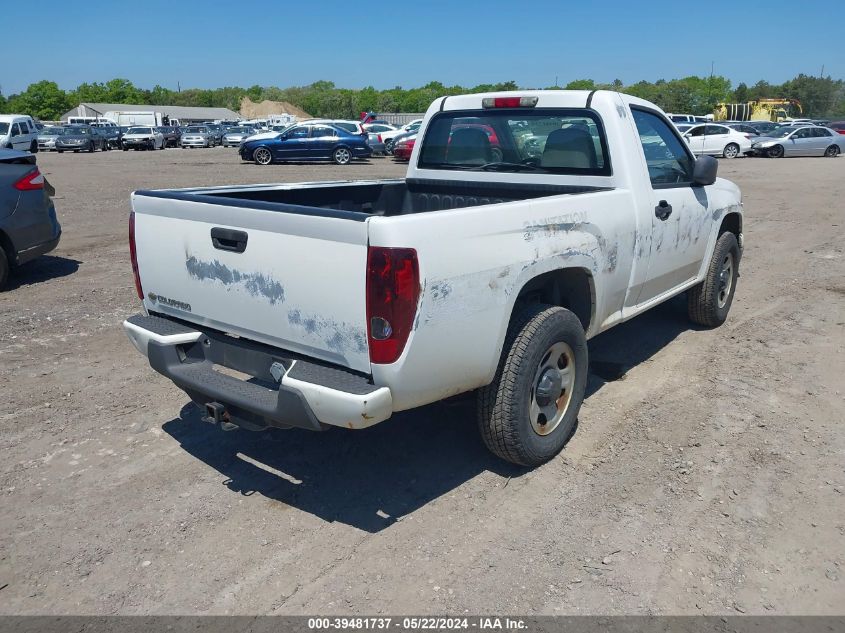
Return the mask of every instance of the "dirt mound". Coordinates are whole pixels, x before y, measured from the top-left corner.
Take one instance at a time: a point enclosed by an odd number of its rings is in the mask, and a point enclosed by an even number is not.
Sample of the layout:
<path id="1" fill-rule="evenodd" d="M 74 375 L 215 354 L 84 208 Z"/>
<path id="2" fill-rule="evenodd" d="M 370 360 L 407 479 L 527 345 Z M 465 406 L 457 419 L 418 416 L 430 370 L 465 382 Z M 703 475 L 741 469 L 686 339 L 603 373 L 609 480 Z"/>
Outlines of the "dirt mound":
<path id="1" fill-rule="evenodd" d="M 241 102 L 240 111 L 241 116 L 251 119 L 265 117 L 272 115 L 285 114 L 293 115 L 300 119 L 305 119 L 312 118 L 310 114 L 288 102 L 284 102 L 265 100 L 258 103 L 253 102 L 248 97 L 244 97 Z"/>

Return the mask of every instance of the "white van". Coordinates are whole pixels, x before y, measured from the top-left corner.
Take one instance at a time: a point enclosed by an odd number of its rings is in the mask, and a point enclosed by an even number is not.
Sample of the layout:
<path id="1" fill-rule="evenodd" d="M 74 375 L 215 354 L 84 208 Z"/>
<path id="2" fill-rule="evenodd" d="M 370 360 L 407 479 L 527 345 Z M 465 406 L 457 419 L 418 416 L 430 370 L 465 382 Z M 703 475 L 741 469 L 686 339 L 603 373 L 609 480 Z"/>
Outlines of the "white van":
<path id="1" fill-rule="evenodd" d="M 24 115 L 8 114 L 10 115 L 0 115 L 0 147 L 5 148 L 29 151 L 34 153 L 38 151 L 37 139 L 38 129 L 35 123 L 30 116 Z"/>

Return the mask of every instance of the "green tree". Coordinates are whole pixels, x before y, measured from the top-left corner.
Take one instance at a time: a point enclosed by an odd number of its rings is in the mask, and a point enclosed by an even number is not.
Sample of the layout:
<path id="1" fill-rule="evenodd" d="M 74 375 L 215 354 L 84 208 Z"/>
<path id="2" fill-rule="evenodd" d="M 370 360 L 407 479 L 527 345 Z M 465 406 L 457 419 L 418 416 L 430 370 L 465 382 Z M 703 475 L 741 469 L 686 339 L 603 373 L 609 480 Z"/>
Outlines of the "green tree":
<path id="1" fill-rule="evenodd" d="M 591 90 L 596 89 L 596 83 L 591 79 L 579 79 L 569 82 L 565 87 L 566 90 Z"/>
<path id="2" fill-rule="evenodd" d="M 17 113 L 27 114 L 35 118 L 45 120 L 55 120 L 72 107 L 67 94 L 54 82 L 43 80 L 33 84 L 30 84 L 24 92 L 10 97 L 7 106 L 8 110 Z"/>
<path id="3" fill-rule="evenodd" d="M 745 83 L 741 82 L 737 86 L 733 94 L 733 103 L 745 103 L 749 101 L 749 89 Z"/>

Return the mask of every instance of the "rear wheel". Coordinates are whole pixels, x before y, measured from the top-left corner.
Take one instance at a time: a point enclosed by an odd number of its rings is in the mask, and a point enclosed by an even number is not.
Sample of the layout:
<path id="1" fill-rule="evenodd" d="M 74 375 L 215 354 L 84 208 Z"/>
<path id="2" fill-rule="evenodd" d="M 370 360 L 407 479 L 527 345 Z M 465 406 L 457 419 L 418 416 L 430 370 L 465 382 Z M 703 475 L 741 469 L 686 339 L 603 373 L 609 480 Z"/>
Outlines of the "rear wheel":
<path id="1" fill-rule="evenodd" d="M 739 146 L 735 143 L 730 143 L 725 146 L 723 153 L 723 157 L 729 159 L 735 158 L 739 155 L 740 151 Z"/>
<path id="2" fill-rule="evenodd" d="M 824 157 L 836 157 L 840 153 L 840 149 L 837 145 L 832 145 L 825 150 Z"/>
<path id="3" fill-rule="evenodd" d="M 349 149 L 345 147 L 338 147 L 333 151 L 332 158 L 335 163 L 339 165 L 344 165 L 349 163 L 352 159 L 352 155 Z"/>
<path id="4" fill-rule="evenodd" d="M 253 154 L 253 158 L 256 164 L 263 165 L 267 165 L 271 163 L 272 159 L 271 153 L 268 149 L 263 147 L 259 147 Z"/>
<path id="5" fill-rule="evenodd" d="M 570 311 L 560 307 L 536 303 L 524 309 L 510 324 L 498 369 L 492 383 L 478 391 L 478 419 L 480 431 L 485 444 L 492 452 L 503 459 L 523 466 L 537 466 L 554 457 L 563 447 L 573 432 L 587 384 L 588 352 L 585 332 L 579 319 Z"/>
<path id="6" fill-rule="evenodd" d="M 718 239 L 704 280 L 698 285 L 688 291 L 688 316 L 693 322 L 706 327 L 718 327 L 726 320 L 735 292 L 740 255 L 737 239 L 733 233 L 725 232 Z"/>
<path id="7" fill-rule="evenodd" d="M 779 145 L 775 145 L 769 149 L 767 153 L 768 157 L 773 158 L 780 158 L 784 156 L 784 150 L 783 146 Z"/>

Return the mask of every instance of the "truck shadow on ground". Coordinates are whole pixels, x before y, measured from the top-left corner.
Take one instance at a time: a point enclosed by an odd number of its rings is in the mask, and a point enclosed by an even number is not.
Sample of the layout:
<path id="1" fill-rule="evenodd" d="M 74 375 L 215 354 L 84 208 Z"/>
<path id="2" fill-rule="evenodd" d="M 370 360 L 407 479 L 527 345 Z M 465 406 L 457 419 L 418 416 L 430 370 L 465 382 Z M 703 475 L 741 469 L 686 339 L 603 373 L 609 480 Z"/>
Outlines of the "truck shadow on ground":
<path id="1" fill-rule="evenodd" d="M 299 430 L 261 432 L 235 431 L 227 433 L 202 421 L 200 412 L 192 403 L 184 406 L 179 416 L 162 426 L 186 451 L 223 474 L 228 489 L 246 496 L 258 494 L 315 515 L 324 520 L 341 522 L 368 532 L 379 532 L 436 498 L 448 493 L 483 472 L 492 472 L 503 478 L 522 476 L 529 470 L 505 463 L 485 450 L 476 427 L 473 397 L 450 403 L 441 403 L 399 414 L 375 427 L 357 431 L 334 429 L 321 433 Z M 587 396 L 594 394 L 605 384 L 656 353 L 689 326 L 675 305 L 666 304 L 591 341 L 591 351 L 604 375 L 591 373 Z"/>
<path id="2" fill-rule="evenodd" d="M 7 289 L 11 290 L 44 282 L 52 279 L 64 277 L 76 273 L 81 262 L 74 259 L 50 255 L 43 255 L 14 269 L 8 280 Z"/>

